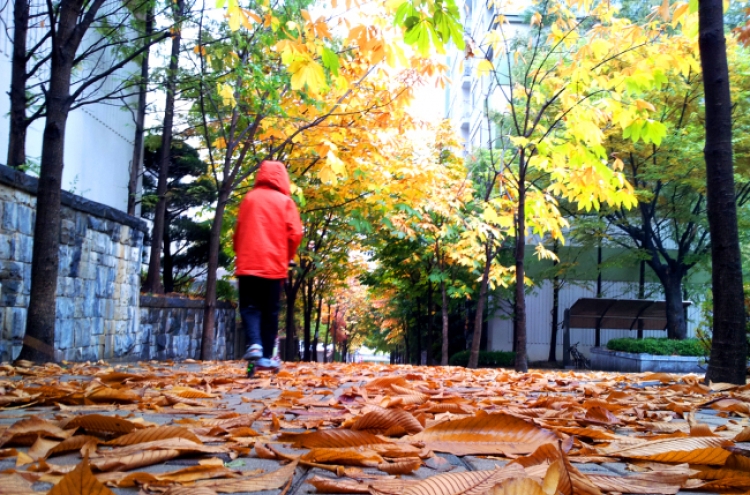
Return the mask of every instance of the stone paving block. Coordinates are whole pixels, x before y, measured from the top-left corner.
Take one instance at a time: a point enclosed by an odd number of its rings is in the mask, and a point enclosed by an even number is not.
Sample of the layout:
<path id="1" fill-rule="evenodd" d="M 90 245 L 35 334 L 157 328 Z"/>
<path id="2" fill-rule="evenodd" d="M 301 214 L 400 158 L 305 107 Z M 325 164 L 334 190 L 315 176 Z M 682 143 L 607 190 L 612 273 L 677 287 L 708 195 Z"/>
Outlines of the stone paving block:
<path id="1" fill-rule="evenodd" d="M 466 456 L 462 458 L 464 462 L 469 465 L 472 470 L 480 471 L 481 470 L 492 470 L 498 467 L 505 466 L 510 461 L 494 458 L 490 458 L 474 456 Z M 447 457 L 444 454 L 443 457 Z M 449 456 L 452 457 L 457 457 L 455 456 Z"/>

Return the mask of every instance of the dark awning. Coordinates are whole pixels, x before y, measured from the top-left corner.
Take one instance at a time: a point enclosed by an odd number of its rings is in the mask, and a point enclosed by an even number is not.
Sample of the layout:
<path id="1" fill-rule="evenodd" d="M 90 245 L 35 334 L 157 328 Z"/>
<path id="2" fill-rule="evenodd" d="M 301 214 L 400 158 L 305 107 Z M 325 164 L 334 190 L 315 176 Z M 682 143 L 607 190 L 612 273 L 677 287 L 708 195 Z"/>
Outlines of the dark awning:
<path id="1" fill-rule="evenodd" d="M 581 298 L 577 300 L 569 310 L 570 328 L 578 328 L 625 329 L 634 330 L 638 328 L 638 321 L 642 321 L 644 330 L 665 330 L 667 325 L 666 314 L 666 301 L 660 300 Z M 691 301 L 683 301 L 683 308 L 690 306 Z"/>

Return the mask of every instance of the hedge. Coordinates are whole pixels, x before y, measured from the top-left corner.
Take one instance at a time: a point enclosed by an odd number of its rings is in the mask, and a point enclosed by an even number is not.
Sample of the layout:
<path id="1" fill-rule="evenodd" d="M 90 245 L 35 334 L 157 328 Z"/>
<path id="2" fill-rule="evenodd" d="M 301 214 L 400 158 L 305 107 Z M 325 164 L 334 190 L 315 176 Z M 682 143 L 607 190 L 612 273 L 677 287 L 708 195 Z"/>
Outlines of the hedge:
<path id="1" fill-rule="evenodd" d="M 515 353 L 506 351 L 479 351 L 478 362 L 478 367 L 506 367 L 513 366 L 515 362 Z M 453 366 L 462 366 L 466 367 L 468 364 L 470 354 L 470 350 L 464 350 L 453 355 L 449 360 L 449 364 Z"/>
<path id="2" fill-rule="evenodd" d="M 646 338 L 642 339 L 628 338 L 611 339 L 606 345 L 609 350 L 633 353 L 645 353 L 655 355 L 668 355 L 691 356 L 701 357 L 706 355 L 705 349 L 700 340 L 695 338 L 682 340 L 678 340 L 663 338 Z"/>

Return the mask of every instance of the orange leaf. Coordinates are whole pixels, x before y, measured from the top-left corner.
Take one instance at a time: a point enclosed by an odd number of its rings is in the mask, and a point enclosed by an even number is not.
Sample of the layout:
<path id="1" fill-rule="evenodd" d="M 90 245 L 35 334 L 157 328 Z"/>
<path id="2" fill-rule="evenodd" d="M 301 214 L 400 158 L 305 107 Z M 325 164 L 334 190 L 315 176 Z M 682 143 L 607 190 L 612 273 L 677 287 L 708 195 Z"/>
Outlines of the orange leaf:
<path id="1" fill-rule="evenodd" d="M 96 479 L 88 465 L 88 462 L 85 458 L 73 471 L 67 474 L 49 491 L 48 495 L 116 495 L 112 491 Z"/>
<path id="2" fill-rule="evenodd" d="M 374 451 L 360 448 L 314 448 L 300 458 L 301 461 L 326 464 L 337 464 L 354 466 L 373 467 L 385 462 L 383 458 Z"/>
<path id="3" fill-rule="evenodd" d="M 722 447 L 728 443 L 723 438 L 711 437 L 689 437 L 687 438 L 658 440 L 628 447 L 620 448 L 614 451 L 603 451 L 607 455 L 625 458 L 650 460 L 662 462 L 719 465 L 723 465 L 731 453 Z"/>
<path id="4" fill-rule="evenodd" d="M 347 430 L 348 429 L 332 429 L 330 430 L 323 430 L 311 433 L 283 433 L 278 437 L 278 441 L 284 443 L 290 442 L 295 444 L 295 448 L 313 448 L 317 447 L 342 448 L 387 443 L 388 441 L 382 438 L 367 432 Z"/>
<path id="5" fill-rule="evenodd" d="M 420 458 L 401 458 L 394 462 L 390 463 L 382 463 L 377 466 L 379 470 L 392 475 L 403 475 L 410 474 L 418 469 L 422 463 Z"/>
<path id="6" fill-rule="evenodd" d="M 122 434 L 129 433 L 138 427 L 135 424 L 124 419 L 114 416 L 106 416 L 98 414 L 88 414 L 90 415 L 77 416 L 65 425 L 68 428 L 80 427 L 87 431 L 99 433 L 109 433 Z"/>
<path id="7" fill-rule="evenodd" d="M 289 464 L 282 467 L 278 470 L 256 477 L 244 479 L 224 480 L 219 481 L 213 480 L 200 481 L 196 482 L 196 487 L 204 487 L 215 488 L 223 493 L 232 493 L 247 492 L 269 490 L 276 490 L 283 487 L 294 475 L 298 462 L 294 461 Z"/>
<path id="8" fill-rule="evenodd" d="M 351 428 L 353 430 L 369 430 L 373 433 L 380 433 L 396 426 L 400 426 L 407 434 L 413 434 L 421 432 L 424 428 L 412 414 L 401 409 L 389 409 L 378 407 L 371 407 L 369 411 L 355 421 Z"/>
<path id="9" fill-rule="evenodd" d="M 106 443 L 106 445 L 115 446 L 123 446 L 173 438 L 184 438 L 198 444 L 202 444 L 198 437 L 193 433 L 185 428 L 177 426 L 157 426 L 159 427 L 146 428 L 138 430 L 114 439 Z"/>
<path id="10" fill-rule="evenodd" d="M 97 443 L 101 441 L 97 437 L 85 435 L 76 435 L 78 436 L 73 436 L 63 441 L 53 448 L 47 453 L 47 457 L 50 457 L 54 455 L 79 450 L 86 444 L 90 442 Z"/>
<path id="11" fill-rule="evenodd" d="M 63 439 L 70 437 L 70 432 L 67 432 L 51 422 L 44 420 L 36 416 L 18 421 L 5 430 L 0 438 L 0 446 L 11 443 L 29 445 L 33 444 L 39 436 Z"/>
<path id="12" fill-rule="evenodd" d="M 497 413 L 450 421 L 446 421 L 430 427 L 412 437 L 412 440 L 424 442 L 429 449 L 458 455 L 479 454 L 494 454 L 517 455 L 529 454 L 541 445 L 552 442 L 556 443 L 558 438 L 553 432 L 543 429 L 516 417 L 501 413 Z"/>

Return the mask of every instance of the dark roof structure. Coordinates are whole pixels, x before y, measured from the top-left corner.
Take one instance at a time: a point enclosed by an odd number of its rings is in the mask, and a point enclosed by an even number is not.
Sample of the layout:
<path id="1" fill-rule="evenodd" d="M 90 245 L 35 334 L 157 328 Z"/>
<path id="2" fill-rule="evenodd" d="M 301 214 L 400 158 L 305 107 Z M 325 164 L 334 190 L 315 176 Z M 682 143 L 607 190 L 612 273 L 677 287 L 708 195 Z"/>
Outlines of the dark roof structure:
<path id="1" fill-rule="evenodd" d="M 667 325 L 666 310 L 666 301 L 660 300 L 618 299 L 589 298 L 580 298 L 569 308 L 569 328 L 580 328 L 623 329 L 634 330 L 638 329 L 638 321 L 643 322 L 643 330 L 665 330 Z M 691 301 L 683 301 L 683 308 L 691 305 Z"/>

